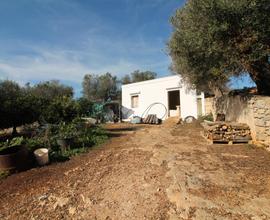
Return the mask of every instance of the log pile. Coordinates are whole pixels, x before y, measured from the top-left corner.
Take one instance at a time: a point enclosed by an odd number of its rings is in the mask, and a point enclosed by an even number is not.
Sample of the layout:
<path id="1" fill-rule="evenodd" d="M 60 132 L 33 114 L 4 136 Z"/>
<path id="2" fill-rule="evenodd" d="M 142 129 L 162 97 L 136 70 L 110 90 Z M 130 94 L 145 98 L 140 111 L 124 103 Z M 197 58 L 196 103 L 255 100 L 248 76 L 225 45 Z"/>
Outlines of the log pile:
<path id="1" fill-rule="evenodd" d="M 217 142 L 228 143 L 248 143 L 252 140 L 251 136 L 251 132 L 249 127 L 247 124 L 231 122 L 223 122 L 225 121 L 219 122 L 210 122 L 206 121 L 202 123 L 202 125 L 204 129 L 204 133 L 205 137 L 213 143 Z"/>
<path id="2" fill-rule="evenodd" d="M 157 114 L 150 114 L 145 118 L 143 119 L 143 123 L 146 124 L 160 124 L 161 122 L 161 120 L 155 115 Z"/>

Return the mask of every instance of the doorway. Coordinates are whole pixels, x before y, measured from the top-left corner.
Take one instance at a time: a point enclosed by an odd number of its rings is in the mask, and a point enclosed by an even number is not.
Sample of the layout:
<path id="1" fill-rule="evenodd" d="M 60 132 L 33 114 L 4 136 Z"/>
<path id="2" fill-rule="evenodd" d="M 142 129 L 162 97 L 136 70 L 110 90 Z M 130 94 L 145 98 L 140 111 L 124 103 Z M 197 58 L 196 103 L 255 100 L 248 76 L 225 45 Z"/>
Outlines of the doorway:
<path id="1" fill-rule="evenodd" d="M 171 91 L 168 91 L 168 115 L 169 117 L 180 116 L 180 90 L 175 90 Z"/>

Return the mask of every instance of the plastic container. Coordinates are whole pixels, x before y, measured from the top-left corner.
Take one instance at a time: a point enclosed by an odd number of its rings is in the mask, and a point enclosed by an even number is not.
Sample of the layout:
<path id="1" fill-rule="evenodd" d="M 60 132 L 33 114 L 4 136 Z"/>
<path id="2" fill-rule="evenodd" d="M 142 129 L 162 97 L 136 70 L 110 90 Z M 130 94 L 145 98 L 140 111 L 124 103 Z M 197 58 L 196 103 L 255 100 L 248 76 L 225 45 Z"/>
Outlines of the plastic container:
<path id="1" fill-rule="evenodd" d="M 131 123 L 134 124 L 140 124 L 142 120 L 139 116 L 135 116 L 131 119 Z"/>
<path id="2" fill-rule="evenodd" d="M 49 152 L 47 148 L 40 148 L 34 151 L 34 155 L 38 165 L 41 166 L 43 166 L 49 163 L 49 157 L 48 152 Z"/>

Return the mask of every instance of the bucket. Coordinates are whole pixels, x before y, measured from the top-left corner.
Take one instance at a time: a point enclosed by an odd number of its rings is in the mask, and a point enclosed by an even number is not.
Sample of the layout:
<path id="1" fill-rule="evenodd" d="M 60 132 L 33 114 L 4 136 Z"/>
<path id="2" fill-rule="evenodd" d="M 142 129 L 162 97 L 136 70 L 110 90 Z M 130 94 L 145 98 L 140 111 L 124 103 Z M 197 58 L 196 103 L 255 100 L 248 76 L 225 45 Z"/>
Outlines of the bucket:
<path id="1" fill-rule="evenodd" d="M 41 166 L 48 164 L 49 162 L 48 149 L 46 148 L 40 148 L 34 151 L 35 158 L 37 162 L 38 165 Z"/>

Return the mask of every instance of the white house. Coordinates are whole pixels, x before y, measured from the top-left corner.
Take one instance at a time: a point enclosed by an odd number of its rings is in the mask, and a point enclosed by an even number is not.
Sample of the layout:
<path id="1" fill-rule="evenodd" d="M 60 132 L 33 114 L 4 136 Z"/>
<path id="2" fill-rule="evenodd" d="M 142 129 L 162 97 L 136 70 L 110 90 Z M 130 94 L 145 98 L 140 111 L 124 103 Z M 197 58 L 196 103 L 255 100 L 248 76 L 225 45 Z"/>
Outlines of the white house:
<path id="1" fill-rule="evenodd" d="M 148 113 L 157 115 L 157 117 L 165 119 L 171 116 L 178 116 L 182 118 L 189 116 L 193 116 L 196 118 L 200 115 L 205 115 L 204 100 L 204 93 L 197 94 L 195 90 L 189 90 L 181 81 L 181 77 L 177 75 L 170 76 L 136 83 L 127 84 L 122 86 L 122 115 L 123 119 L 128 119 L 134 116 L 138 116 L 142 117 L 143 114 L 151 104 L 152 106 Z M 159 104 L 152 104 L 157 103 Z"/>

